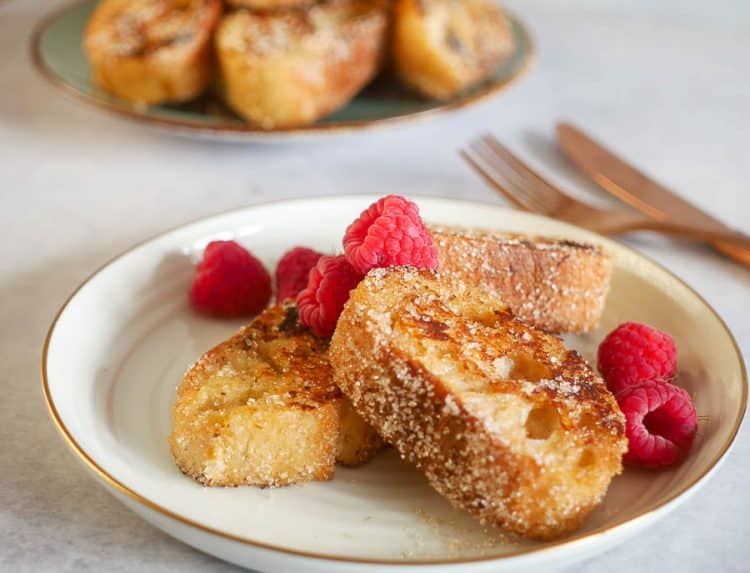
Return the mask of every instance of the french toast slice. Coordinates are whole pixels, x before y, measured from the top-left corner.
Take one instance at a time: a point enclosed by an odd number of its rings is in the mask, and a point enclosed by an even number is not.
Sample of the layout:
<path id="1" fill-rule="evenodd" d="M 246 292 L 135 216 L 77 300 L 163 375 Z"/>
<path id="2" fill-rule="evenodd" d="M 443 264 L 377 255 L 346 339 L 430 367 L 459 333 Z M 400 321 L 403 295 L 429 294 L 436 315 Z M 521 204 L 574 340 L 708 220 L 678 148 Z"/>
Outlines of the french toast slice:
<path id="1" fill-rule="evenodd" d="M 287 128 L 308 125 L 348 103 L 377 74 L 385 48 L 387 17 L 386 3 L 381 0 L 330 0 L 302 10 L 297 9 L 268 12 L 237 11 L 223 17 L 216 34 L 215 43 L 220 72 L 222 96 L 233 110 L 249 122 L 262 129 Z"/>
<path id="2" fill-rule="evenodd" d="M 603 310 L 612 272 L 612 261 L 610 256 L 598 246 L 566 240 L 449 226 L 429 225 L 430 231 L 438 249 L 440 272 L 455 279 L 489 291 L 499 296 L 517 317 L 548 332 L 586 332 L 597 326 Z"/>
<path id="3" fill-rule="evenodd" d="M 170 447 L 178 467 L 186 474 L 206 485 L 219 486 L 255 485 L 280 486 L 332 477 L 336 461 L 348 465 L 356 465 L 370 459 L 380 448 L 382 443 L 374 430 L 363 421 L 333 382 L 327 341 L 316 337 L 299 324 L 295 304 L 287 302 L 270 307 L 230 338 L 204 354 L 187 373 L 179 387 L 172 414 L 173 430 L 169 438 Z"/>
<path id="4" fill-rule="evenodd" d="M 575 351 L 568 350 L 558 338 L 540 331 L 515 318 L 502 302 L 481 291 L 430 272 L 399 268 L 372 270 L 350 295 L 331 341 L 330 356 L 336 383 L 351 400 L 357 411 L 406 459 L 425 473 L 431 485 L 455 505 L 488 522 L 530 538 L 549 539 L 572 531 L 602 499 L 612 478 L 622 470 L 621 458 L 627 447 L 624 418 L 606 385 Z"/>
<path id="5" fill-rule="evenodd" d="M 239 9 L 246 9 L 260 11 L 278 11 L 305 7 L 315 3 L 315 0 L 226 0 L 227 5 L 232 8 Z"/>
<path id="6" fill-rule="evenodd" d="M 87 25 L 84 40 L 84 47 L 89 60 L 94 80 L 100 88 L 135 104 L 152 104 L 184 102 L 198 96 L 209 84 L 213 71 L 212 36 L 222 12 L 222 0 L 103 0 L 95 9 Z"/>
<path id="7" fill-rule="evenodd" d="M 494 0 L 396 0 L 393 12 L 392 54 L 394 67 L 400 80 L 424 96 L 441 100 L 446 100 L 488 78 L 513 51 L 514 41 L 511 22 Z"/>

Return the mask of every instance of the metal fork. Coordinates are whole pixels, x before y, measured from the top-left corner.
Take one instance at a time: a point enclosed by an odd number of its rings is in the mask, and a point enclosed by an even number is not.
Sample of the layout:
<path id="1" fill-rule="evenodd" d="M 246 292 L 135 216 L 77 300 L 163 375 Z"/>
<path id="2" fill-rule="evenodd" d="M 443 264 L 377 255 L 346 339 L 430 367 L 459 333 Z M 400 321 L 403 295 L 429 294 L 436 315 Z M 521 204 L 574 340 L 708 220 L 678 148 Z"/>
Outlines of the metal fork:
<path id="1" fill-rule="evenodd" d="M 723 241 L 747 248 L 750 247 L 750 238 L 738 233 L 656 220 L 635 211 L 600 209 L 587 204 L 564 193 L 520 160 L 492 135 L 485 134 L 460 151 L 461 155 L 484 180 L 520 209 L 568 222 L 605 235 L 612 235 L 641 230 L 653 231 L 682 237 L 704 242 Z"/>

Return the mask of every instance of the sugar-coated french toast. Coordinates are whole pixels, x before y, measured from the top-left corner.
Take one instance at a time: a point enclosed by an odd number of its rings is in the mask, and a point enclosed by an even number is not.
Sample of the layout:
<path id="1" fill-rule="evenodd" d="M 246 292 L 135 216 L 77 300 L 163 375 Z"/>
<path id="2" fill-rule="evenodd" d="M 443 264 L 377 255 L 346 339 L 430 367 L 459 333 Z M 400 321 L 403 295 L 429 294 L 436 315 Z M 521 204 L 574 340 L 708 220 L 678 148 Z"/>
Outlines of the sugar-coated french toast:
<path id="1" fill-rule="evenodd" d="M 380 65 L 385 44 L 387 12 L 385 2 L 378 0 L 331 0 L 303 10 L 264 12 L 237 11 L 224 17 L 217 31 L 215 42 L 220 71 L 222 94 L 230 107 L 249 122 L 264 129 L 291 127 L 307 125 L 343 106 L 375 76 Z"/>
<path id="2" fill-rule="evenodd" d="M 548 539 L 573 531 L 604 496 L 612 477 L 622 470 L 621 458 L 627 447 L 624 417 L 604 383 L 576 352 L 566 349 L 561 341 L 518 320 L 495 298 L 482 291 L 427 271 L 400 268 L 372 270 L 351 294 L 340 318 L 329 349 L 336 382 L 363 417 L 408 460 L 425 473 L 431 485 L 454 504 L 483 520 L 531 538 Z"/>
<path id="3" fill-rule="evenodd" d="M 489 77 L 512 52 L 514 45 L 511 23 L 494 0 L 395 0 L 393 20 L 392 51 L 395 69 L 402 81 L 425 96 L 443 100 L 448 99 Z"/>
<path id="4" fill-rule="evenodd" d="M 327 341 L 316 337 L 299 324 L 295 305 L 288 302 L 270 307 L 237 333 L 208 352 L 188 371 L 178 389 L 173 411 L 173 430 L 168 440 L 178 467 L 186 474 L 206 485 L 233 486 L 244 484 L 278 486 L 333 477 L 336 461 L 350 466 L 369 460 L 383 445 L 375 432 L 355 411 L 333 382 Z"/>
<path id="5" fill-rule="evenodd" d="M 550 332 L 584 332 L 595 328 L 602 314 L 612 272 L 612 261 L 610 256 L 598 246 L 553 238 L 537 237 L 458 227 L 431 225 L 430 230 L 439 252 L 440 271 L 448 276 L 491 291 L 498 295 L 516 316 L 537 327 Z"/>
<path id="6" fill-rule="evenodd" d="M 288 9 L 302 7 L 314 4 L 316 0 L 225 0 L 228 6 L 232 8 L 243 8 L 260 11 L 272 11 Z"/>
<path id="7" fill-rule="evenodd" d="M 222 13 L 222 0 L 103 0 L 96 8 L 88 23 L 85 33 L 84 45 L 90 64 L 94 80 L 100 88 L 128 101 L 138 104 L 152 104 L 187 101 L 199 95 L 209 84 L 213 72 L 212 35 Z"/>

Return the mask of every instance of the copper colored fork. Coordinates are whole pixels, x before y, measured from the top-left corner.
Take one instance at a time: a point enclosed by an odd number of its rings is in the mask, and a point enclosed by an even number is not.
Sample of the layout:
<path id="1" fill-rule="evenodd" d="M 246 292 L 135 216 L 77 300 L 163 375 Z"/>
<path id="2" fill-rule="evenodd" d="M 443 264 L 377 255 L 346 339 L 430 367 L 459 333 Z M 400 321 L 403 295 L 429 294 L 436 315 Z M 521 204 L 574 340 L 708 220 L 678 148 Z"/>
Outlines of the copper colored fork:
<path id="1" fill-rule="evenodd" d="M 492 135 L 485 134 L 460 151 L 461 155 L 483 179 L 520 209 L 568 222 L 605 235 L 611 235 L 641 230 L 647 230 L 703 242 L 722 241 L 746 248 L 750 247 L 750 237 L 735 232 L 658 220 L 634 211 L 601 209 L 587 204 L 567 195 L 521 161 Z"/>

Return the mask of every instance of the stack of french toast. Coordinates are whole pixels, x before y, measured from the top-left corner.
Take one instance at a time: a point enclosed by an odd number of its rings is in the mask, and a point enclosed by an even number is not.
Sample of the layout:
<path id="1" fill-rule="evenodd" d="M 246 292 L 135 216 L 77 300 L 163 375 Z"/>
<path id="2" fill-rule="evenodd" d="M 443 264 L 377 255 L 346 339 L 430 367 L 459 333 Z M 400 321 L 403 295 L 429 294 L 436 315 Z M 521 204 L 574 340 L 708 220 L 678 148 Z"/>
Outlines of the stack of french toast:
<path id="1" fill-rule="evenodd" d="M 571 532 L 602 499 L 612 478 L 622 470 L 621 458 L 627 447 L 623 415 L 601 378 L 575 351 L 568 349 L 554 333 L 589 331 L 600 321 L 613 266 L 607 253 L 597 246 L 566 241 L 434 225 L 429 228 L 439 259 L 438 271 L 395 266 L 370 270 L 350 293 L 330 339 L 318 337 L 300 323 L 296 305 L 291 299 L 270 306 L 239 332 L 209 351 L 188 371 L 177 392 L 170 445 L 179 469 L 206 486 L 280 486 L 333 478 L 337 462 L 351 467 L 365 463 L 389 444 L 427 477 L 431 486 L 455 505 L 486 522 L 529 538 L 548 539 Z"/>
<path id="2" fill-rule="evenodd" d="M 263 130 L 306 126 L 344 106 L 381 72 L 425 97 L 446 100 L 487 79 L 512 52 L 514 40 L 510 22 L 493 0 L 222 0 L 102 0 L 92 15 L 85 34 L 84 45 L 97 86 L 129 102 L 146 105 L 187 102 L 213 88 L 230 108 L 249 123 Z"/>

